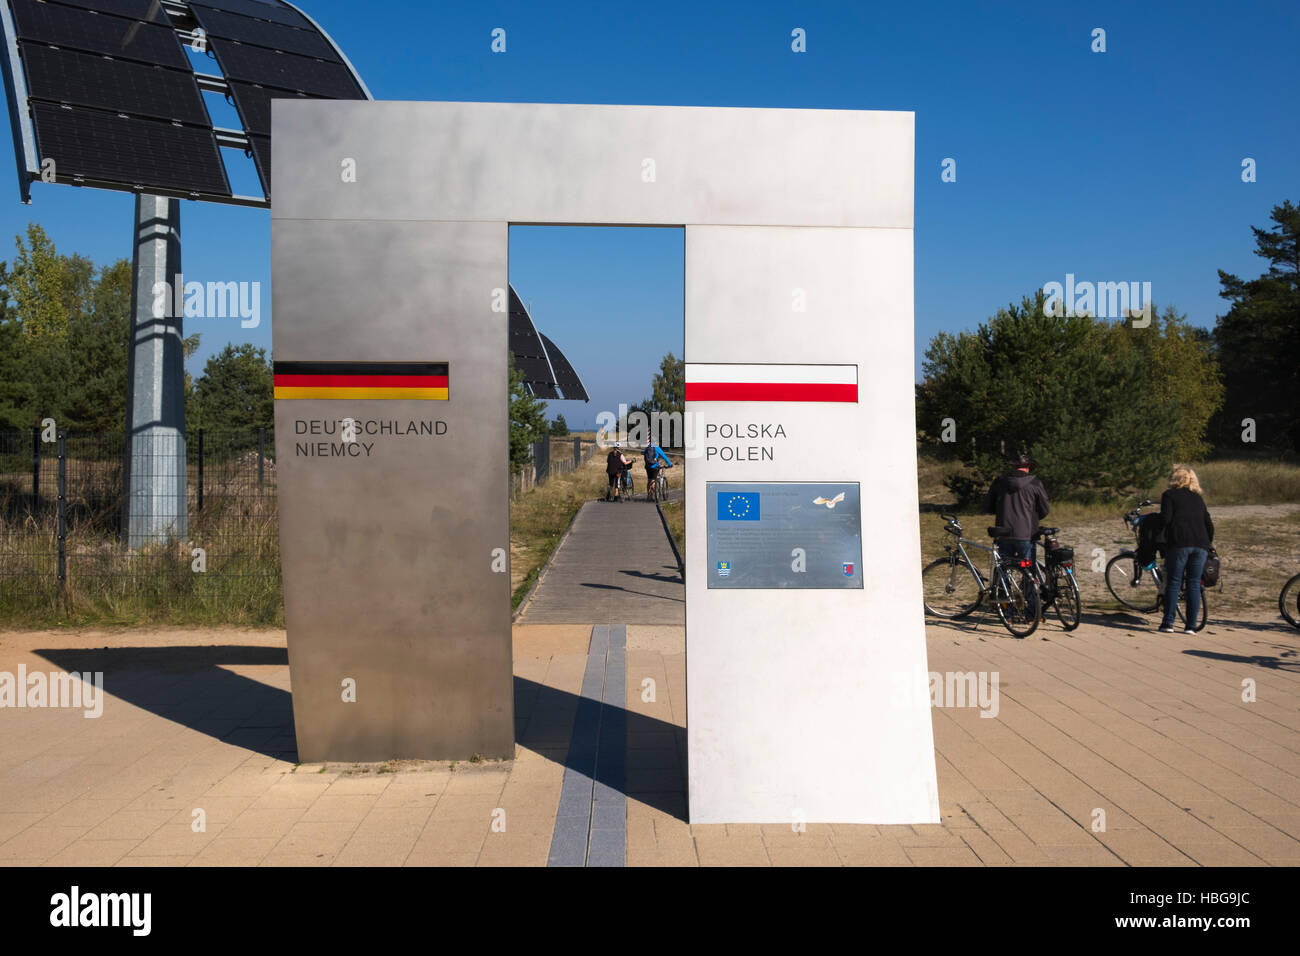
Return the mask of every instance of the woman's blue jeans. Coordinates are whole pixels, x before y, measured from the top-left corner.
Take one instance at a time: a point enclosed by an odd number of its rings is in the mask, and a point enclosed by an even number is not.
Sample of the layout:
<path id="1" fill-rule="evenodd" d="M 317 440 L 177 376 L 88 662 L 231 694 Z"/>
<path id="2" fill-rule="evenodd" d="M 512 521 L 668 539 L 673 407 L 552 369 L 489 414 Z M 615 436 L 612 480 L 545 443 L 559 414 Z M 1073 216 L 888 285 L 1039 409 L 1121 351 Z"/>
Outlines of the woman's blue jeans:
<path id="1" fill-rule="evenodd" d="M 1173 627 L 1176 616 L 1176 610 L 1185 573 L 1189 586 L 1186 627 L 1195 629 L 1200 619 L 1202 591 L 1200 582 L 1208 554 L 1206 549 L 1198 547 L 1180 547 L 1169 550 L 1166 563 L 1167 579 L 1162 627 Z"/>

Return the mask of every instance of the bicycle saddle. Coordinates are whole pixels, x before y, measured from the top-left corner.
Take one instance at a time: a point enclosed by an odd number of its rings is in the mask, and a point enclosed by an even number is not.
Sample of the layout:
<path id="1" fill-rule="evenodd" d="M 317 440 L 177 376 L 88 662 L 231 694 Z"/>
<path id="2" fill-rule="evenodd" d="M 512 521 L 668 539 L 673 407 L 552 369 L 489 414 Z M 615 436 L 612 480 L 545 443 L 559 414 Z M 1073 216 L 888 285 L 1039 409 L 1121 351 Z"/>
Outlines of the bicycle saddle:
<path id="1" fill-rule="evenodd" d="M 996 538 L 1003 537 L 1007 537 L 1011 535 L 1011 529 L 1003 526 L 991 526 L 987 528 L 988 536 Z"/>

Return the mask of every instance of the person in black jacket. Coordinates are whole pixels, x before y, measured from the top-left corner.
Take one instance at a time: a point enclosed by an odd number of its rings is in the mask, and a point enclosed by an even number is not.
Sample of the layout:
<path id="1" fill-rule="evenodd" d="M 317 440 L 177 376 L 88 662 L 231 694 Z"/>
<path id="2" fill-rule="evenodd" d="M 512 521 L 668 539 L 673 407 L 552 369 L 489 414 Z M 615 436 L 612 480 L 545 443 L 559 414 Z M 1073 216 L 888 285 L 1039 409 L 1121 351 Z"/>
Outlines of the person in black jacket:
<path id="1" fill-rule="evenodd" d="M 1195 472 L 1184 464 L 1175 464 L 1170 474 L 1169 487 L 1161 497 L 1161 514 L 1165 537 L 1167 579 L 1164 614 L 1160 629 L 1164 633 L 1173 633 L 1176 610 L 1185 573 L 1189 585 L 1186 634 L 1195 633 L 1195 624 L 1200 618 L 1201 592 L 1200 581 L 1214 536 L 1213 524 L 1201 494 L 1201 488 Z"/>
<path id="2" fill-rule="evenodd" d="M 1017 557 L 1029 561 L 1033 556 L 1033 537 L 1040 521 L 1050 512 L 1047 493 L 1040 479 L 1029 474 L 1032 462 L 1026 454 L 1008 463 L 1010 470 L 996 479 L 984 497 L 981 512 L 996 515 L 995 525 L 1008 528 L 1011 533 L 1006 537 L 995 541 L 1002 557 Z"/>

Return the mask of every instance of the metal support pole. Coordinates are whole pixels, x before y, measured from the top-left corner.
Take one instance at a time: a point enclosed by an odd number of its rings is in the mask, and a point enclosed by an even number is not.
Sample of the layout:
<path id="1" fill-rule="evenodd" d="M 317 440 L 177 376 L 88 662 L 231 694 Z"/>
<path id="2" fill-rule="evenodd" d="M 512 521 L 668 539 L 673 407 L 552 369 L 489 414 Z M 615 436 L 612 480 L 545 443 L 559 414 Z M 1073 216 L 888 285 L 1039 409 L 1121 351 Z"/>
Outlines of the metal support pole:
<path id="1" fill-rule="evenodd" d="M 66 502 L 67 487 L 66 482 L 66 433 L 60 429 L 57 434 L 57 577 L 58 587 L 61 592 L 66 588 L 66 531 L 67 527 Z"/>
<path id="2" fill-rule="evenodd" d="M 136 229 L 133 268 L 132 311 L 133 323 L 129 354 L 127 417 L 128 447 L 125 481 L 127 546 L 133 549 L 187 535 L 187 516 L 183 348 L 182 343 L 183 279 L 180 275 L 179 199 L 143 194 L 135 202 Z"/>
<path id="3" fill-rule="evenodd" d="M 198 435 L 197 487 L 197 503 L 196 510 L 203 510 L 204 482 L 204 430 L 199 428 Z"/>
<path id="4" fill-rule="evenodd" d="M 34 516 L 39 513 L 40 501 L 40 455 L 41 447 L 39 427 L 32 427 L 32 493 L 31 504 L 29 508 L 29 514 Z"/>
<path id="5" fill-rule="evenodd" d="M 258 427 L 258 448 L 257 473 L 258 493 L 259 497 L 263 494 L 264 474 L 264 428 Z"/>

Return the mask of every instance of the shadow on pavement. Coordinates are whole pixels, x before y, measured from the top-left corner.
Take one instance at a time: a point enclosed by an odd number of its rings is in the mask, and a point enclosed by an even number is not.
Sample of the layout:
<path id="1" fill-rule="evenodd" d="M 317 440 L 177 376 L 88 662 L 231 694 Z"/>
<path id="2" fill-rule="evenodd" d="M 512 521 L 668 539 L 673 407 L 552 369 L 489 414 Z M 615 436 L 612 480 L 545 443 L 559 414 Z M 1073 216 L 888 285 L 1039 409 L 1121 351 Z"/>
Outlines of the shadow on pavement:
<path id="1" fill-rule="evenodd" d="M 210 645 L 206 646 L 77 648 L 41 649 L 34 651 L 64 671 L 104 673 L 104 692 L 140 708 L 230 744 L 275 758 L 297 762 L 291 699 L 288 691 L 227 670 L 227 666 L 261 666 L 288 667 L 287 652 L 284 648 L 249 645 Z"/>
<path id="2" fill-rule="evenodd" d="M 634 570 L 624 570 L 619 573 L 639 578 L 667 583 L 678 584 L 684 583 L 682 576 L 676 571 L 675 567 L 667 566 L 674 572 L 670 574 L 658 573 L 651 573 Z"/>
<path id="3" fill-rule="evenodd" d="M 74 648 L 39 649 L 34 652 L 64 672 L 104 673 L 104 692 L 141 709 L 214 738 L 275 759 L 297 762 L 291 693 L 225 668 L 243 666 L 288 667 L 287 652 L 284 648 L 249 645 L 202 645 L 198 646 Z M 595 761 L 595 779 L 667 814 L 686 820 L 685 730 L 681 727 L 515 676 L 516 741 L 555 762 L 591 772 L 579 763 L 592 755 L 570 752 L 576 720 L 598 720 L 603 706 L 605 727 L 626 726 L 625 746 L 613 750 L 627 755 L 621 766 L 616 758 L 604 766 Z"/>
<path id="4" fill-rule="evenodd" d="M 671 601 L 678 603 L 685 603 L 684 598 L 679 598 L 639 591 L 614 585 L 590 582 L 580 582 L 580 586 L 590 588 L 608 590 L 622 591 L 630 594 L 634 594 L 662 600 Z M 673 579 L 675 584 L 677 579 Z"/>

